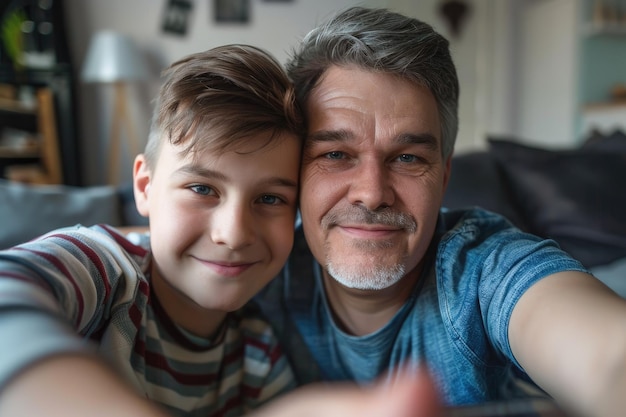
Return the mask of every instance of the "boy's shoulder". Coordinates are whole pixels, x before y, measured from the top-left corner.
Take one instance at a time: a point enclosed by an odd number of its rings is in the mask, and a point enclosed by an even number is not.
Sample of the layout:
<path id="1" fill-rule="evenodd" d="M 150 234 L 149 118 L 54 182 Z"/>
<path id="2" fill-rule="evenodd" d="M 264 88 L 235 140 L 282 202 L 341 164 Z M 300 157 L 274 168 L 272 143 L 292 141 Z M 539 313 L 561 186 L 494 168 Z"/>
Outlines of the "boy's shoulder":
<path id="1" fill-rule="evenodd" d="M 48 253 L 55 258 L 64 253 L 63 259 L 72 254 L 83 259 L 99 259 L 104 262 L 105 258 L 114 262 L 130 258 L 138 264 L 142 270 L 150 263 L 150 253 L 149 234 L 133 236 L 127 235 L 115 227 L 105 224 L 98 224 L 90 226 L 76 225 L 59 228 L 48 232 L 34 239 L 14 247 L 28 250 L 23 253 L 33 253 L 33 251 L 41 253 Z"/>

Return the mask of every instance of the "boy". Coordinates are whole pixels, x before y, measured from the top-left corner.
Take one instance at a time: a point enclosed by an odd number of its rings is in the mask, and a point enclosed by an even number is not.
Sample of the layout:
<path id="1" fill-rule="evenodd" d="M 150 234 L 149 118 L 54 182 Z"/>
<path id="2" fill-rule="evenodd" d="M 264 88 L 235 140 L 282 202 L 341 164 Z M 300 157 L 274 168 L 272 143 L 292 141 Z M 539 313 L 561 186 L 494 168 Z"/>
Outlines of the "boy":
<path id="1" fill-rule="evenodd" d="M 277 274 L 291 251 L 297 201 L 301 140 L 304 128 L 291 85 L 279 63 L 258 48 L 232 44 L 192 55 L 173 64 L 168 70 L 156 104 L 149 141 L 144 154 L 137 156 L 134 165 L 134 191 L 139 212 L 150 219 L 148 243 L 137 246 L 109 225 L 77 226 L 53 231 L 38 239 L 0 253 L 0 382 L 7 414 L 16 406 L 26 415 L 36 415 L 31 406 L 40 405 L 48 415 L 92 415 L 98 412 L 108 415 L 160 415 L 143 396 L 173 415 L 239 415 L 294 387 L 293 377 L 268 325 L 245 303 Z M 34 401 L 17 401 L 20 385 L 28 388 Z M 136 397 L 115 378 L 122 376 L 141 396 Z M 89 358 L 95 352 L 111 365 L 107 368 Z M 97 349 L 84 342 L 87 338 L 95 342 Z M 101 400 L 101 410 L 92 408 Z"/>

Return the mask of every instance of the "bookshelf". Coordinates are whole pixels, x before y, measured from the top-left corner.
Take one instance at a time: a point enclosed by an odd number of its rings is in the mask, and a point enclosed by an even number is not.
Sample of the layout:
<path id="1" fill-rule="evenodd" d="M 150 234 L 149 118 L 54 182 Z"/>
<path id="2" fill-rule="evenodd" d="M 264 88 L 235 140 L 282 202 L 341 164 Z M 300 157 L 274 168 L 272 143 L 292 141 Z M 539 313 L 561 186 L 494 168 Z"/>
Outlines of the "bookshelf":
<path id="1" fill-rule="evenodd" d="M 34 89 L 34 105 L 26 105 L 15 98 L 5 97 L 0 98 L 0 125 L 4 128 L 0 134 L 0 161 L 4 167 L 3 177 L 10 180 L 36 184 L 58 184 L 63 183 L 63 175 L 59 149 L 56 121 L 56 115 L 52 91 L 47 87 L 39 87 Z"/>
<path id="2" fill-rule="evenodd" d="M 64 1 L 13 0 L 0 2 L 0 82 L 0 133 L 3 140 L 0 146 L 0 177 L 21 178 L 28 181 L 60 183 L 81 186 L 79 140 L 76 127 L 80 109 L 75 104 L 75 79 L 65 31 Z M 22 136 L 16 130 L 25 132 Z"/>

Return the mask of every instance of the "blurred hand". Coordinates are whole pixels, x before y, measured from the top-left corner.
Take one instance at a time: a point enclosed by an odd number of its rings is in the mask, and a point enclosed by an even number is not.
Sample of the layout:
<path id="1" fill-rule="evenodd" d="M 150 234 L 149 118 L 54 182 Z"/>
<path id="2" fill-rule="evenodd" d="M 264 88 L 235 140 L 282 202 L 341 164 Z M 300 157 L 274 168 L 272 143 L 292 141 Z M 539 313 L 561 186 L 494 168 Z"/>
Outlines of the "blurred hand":
<path id="1" fill-rule="evenodd" d="M 353 384 L 341 383 L 326 383 L 312 384 L 299 389 L 276 400 L 272 401 L 267 405 L 251 414 L 255 417 L 291 417 L 295 416 L 304 417 L 437 417 L 443 416 L 443 408 L 433 380 L 425 370 L 411 371 L 406 370 L 400 373 L 391 383 L 379 382 L 366 387 L 359 387 Z"/>

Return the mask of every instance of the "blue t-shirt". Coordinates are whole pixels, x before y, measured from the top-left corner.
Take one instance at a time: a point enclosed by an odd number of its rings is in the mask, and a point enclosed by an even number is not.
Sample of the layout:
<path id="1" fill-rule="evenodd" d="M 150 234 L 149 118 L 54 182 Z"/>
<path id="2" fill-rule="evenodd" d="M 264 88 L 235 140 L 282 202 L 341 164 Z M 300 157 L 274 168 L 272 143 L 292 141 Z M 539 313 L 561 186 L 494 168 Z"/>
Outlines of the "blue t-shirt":
<path id="1" fill-rule="evenodd" d="M 509 347 L 508 326 L 512 311 L 522 294 L 541 278 L 560 271 L 573 270 L 586 271 L 582 265 L 558 248 L 555 242 L 521 232 L 499 215 L 480 209 L 465 211 L 441 211 L 432 245 L 427 254 L 422 275 L 405 304 L 384 327 L 369 335 L 355 336 L 344 333 L 334 322 L 324 291 L 320 267 L 309 252 L 301 229 L 297 230 L 293 253 L 280 276 L 267 286 L 257 299 L 277 331 L 301 383 L 323 380 L 350 380 L 367 383 L 382 375 L 389 375 L 400 365 L 426 363 L 438 382 L 441 394 L 445 402 L 452 405 L 472 404 L 503 398 L 502 388 L 510 380 L 512 365 L 517 373 L 524 373 Z"/>

